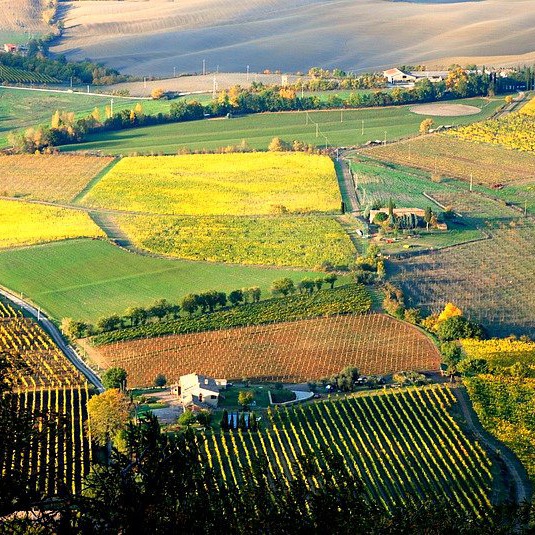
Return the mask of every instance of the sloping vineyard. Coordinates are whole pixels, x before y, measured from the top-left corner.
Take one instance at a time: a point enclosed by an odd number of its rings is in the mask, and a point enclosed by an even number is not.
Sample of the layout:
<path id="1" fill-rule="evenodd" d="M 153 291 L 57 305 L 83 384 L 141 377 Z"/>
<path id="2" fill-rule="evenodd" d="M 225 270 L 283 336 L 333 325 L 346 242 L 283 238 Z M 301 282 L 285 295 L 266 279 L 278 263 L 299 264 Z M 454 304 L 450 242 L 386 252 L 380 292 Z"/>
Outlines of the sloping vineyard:
<path id="1" fill-rule="evenodd" d="M 54 83 L 60 83 L 57 79 L 47 75 L 28 71 L 0 64 L 0 83 L 35 83 L 39 84 Z"/>
<path id="2" fill-rule="evenodd" d="M 417 328 L 382 314 L 351 314 L 314 319 L 138 340 L 106 345 L 90 350 L 92 358 L 104 367 L 119 366 L 127 370 L 130 384 L 134 387 L 151 385 L 158 374 L 163 373 L 169 381 L 177 381 L 180 375 L 195 372 L 210 376 L 231 379 L 249 378 L 258 381 L 275 381 L 298 382 L 321 379 L 339 371 L 349 365 L 356 365 L 363 374 L 385 374 L 403 370 L 432 370 L 438 368 L 440 357 L 433 343 Z"/>
<path id="3" fill-rule="evenodd" d="M 329 458 L 321 453 L 329 449 L 341 460 L 347 472 L 358 476 L 363 482 L 369 498 L 389 509 L 407 502 L 410 497 L 433 499 L 445 498 L 454 506 L 469 511 L 482 512 L 489 504 L 489 494 L 491 486 L 491 462 L 479 444 L 468 439 L 449 413 L 455 401 L 451 391 L 443 387 L 433 387 L 345 398 L 270 412 L 266 431 L 252 432 L 207 433 L 205 444 L 207 457 L 216 478 L 239 484 L 244 474 L 244 469 L 267 460 L 266 477 L 271 478 L 281 476 L 293 478 L 296 467 L 303 468 L 310 453 L 318 455 L 317 466 L 320 476 L 306 481 L 307 485 L 321 485 L 321 478 L 330 478 Z"/>
<path id="4" fill-rule="evenodd" d="M 0 353 L 8 365 L 8 379 L 12 392 L 8 394 L 8 400 L 19 415 L 29 418 L 33 428 L 30 438 L 14 434 L 13 440 L 5 450 L 0 452 L 0 476 L 9 473 L 18 473 L 22 475 L 30 488 L 49 494 L 55 493 L 64 485 L 73 491 L 80 492 L 83 477 L 88 473 L 92 455 L 91 451 L 90 430 L 86 429 L 87 413 L 86 405 L 90 395 L 89 387 L 84 378 L 47 335 L 35 322 L 22 316 L 8 304 L 0 302 Z"/>

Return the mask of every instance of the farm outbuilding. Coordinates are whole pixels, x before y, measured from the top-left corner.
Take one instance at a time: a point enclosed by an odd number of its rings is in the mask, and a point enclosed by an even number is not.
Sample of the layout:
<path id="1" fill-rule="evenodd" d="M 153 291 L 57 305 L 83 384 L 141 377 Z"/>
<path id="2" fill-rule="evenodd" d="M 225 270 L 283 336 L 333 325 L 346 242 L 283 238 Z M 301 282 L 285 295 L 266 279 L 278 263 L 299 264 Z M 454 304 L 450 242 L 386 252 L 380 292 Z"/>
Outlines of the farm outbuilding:
<path id="1" fill-rule="evenodd" d="M 193 373 L 180 376 L 178 385 L 172 386 L 172 392 L 179 396 L 180 401 L 184 406 L 192 404 L 203 403 L 213 407 L 217 407 L 221 388 L 226 388 L 226 379 L 215 379 Z"/>
<path id="2" fill-rule="evenodd" d="M 412 83 L 416 82 L 416 77 L 411 74 L 402 71 L 396 68 L 392 68 L 385 71 L 383 73 L 384 76 L 390 84 L 405 84 Z"/>

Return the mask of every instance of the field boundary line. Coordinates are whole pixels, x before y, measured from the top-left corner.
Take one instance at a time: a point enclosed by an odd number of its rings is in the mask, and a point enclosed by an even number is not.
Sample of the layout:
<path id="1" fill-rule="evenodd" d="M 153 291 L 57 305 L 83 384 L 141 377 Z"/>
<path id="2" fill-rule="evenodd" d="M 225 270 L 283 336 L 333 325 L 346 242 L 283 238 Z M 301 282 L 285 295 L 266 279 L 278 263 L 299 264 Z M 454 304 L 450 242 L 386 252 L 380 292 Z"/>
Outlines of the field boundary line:
<path id="1" fill-rule="evenodd" d="M 76 194 L 74 198 L 71 199 L 70 203 L 75 204 L 82 200 L 91 190 L 95 186 L 101 181 L 122 158 L 115 156 L 113 160 L 100 171 L 92 178 L 89 181 L 83 188 L 80 192 Z"/>

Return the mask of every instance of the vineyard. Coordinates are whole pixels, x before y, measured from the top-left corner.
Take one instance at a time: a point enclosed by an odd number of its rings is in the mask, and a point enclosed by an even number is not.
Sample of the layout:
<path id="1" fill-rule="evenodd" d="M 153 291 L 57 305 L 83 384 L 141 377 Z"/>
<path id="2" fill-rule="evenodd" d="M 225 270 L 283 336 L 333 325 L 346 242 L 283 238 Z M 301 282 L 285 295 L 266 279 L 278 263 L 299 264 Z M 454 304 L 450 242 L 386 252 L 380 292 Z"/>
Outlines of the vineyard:
<path id="1" fill-rule="evenodd" d="M 481 421 L 489 431 L 513 450 L 524 464 L 531 479 L 535 482 L 535 342 L 510 338 L 481 341 L 463 339 L 462 344 L 467 361 L 477 361 L 481 358 L 488 363 L 489 373 L 481 373 L 465 380 L 468 391 Z"/>
<path id="2" fill-rule="evenodd" d="M 84 425 L 87 419 L 86 403 L 90 394 L 87 383 L 84 378 L 38 325 L 31 320 L 23 317 L 9 305 L 0 301 L 0 351 L 8 362 L 8 379 L 12 392 L 8 395 L 11 403 L 18 413 L 31 421 L 35 431 L 29 439 L 14 432 L 12 449 L 0 452 L 0 474 L 11 473 L 21 473 L 27 481 L 29 488 L 46 493 L 56 493 L 64 482 L 72 491 L 80 492 L 83 477 L 88 473 L 92 455 L 89 434 Z"/>
<path id="3" fill-rule="evenodd" d="M 68 202 L 83 190 L 93 178 L 106 169 L 115 160 L 108 157 L 43 155 L 10 155 L 0 154 L 0 195 L 5 196 L 19 197 L 56 202 Z"/>
<path id="4" fill-rule="evenodd" d="M 339 223 L 329 217 L 311 216 L 306 217 L 295 216 L 235 217 L 230 216 L 204 217 L 173 217 L 120 215 L 115 218 L 118 224 L 138 247 L 155 253 L 193 260 L 247 264 L 304 267 L 314 269 L 326 261 L 336 266 L 348 266 L 354 263 L 355 251 L 350 239 Z"/>
<path id="5" fill-rule="evenodd" d="M 235 153 L 231 154 L 203 154 L 179 156 L 137 157 L 124 158 L 84 196 L 81 203 L 93 207 L 100 207 L 165 214 L 188 215 L 246 215 L 321 212 L 334 212 L 340 208 L 340 196 L 333 164 L 329 157 L 296 153 Z"/>
<path id="6" fill-rule="evenodd" d="M 30 245 L 73 238 L 87 237 L 94 238 L 105 236 L 101 229 L 95 225 L 88 215 L 79 211 L 8 200 L 0 200 L 0 248 L 5 248 Z"/>
<path id="7" fill-rule="evenodd" d="M 337 316 L 292 322 L 138 340 L 101 346 L 97 349 L 90 349 L 90 355 L 101 367 L 120 366 L 127 370 L 130 385 L 135 387 L 151 385 L 158 374 L 164 374 L 171 383 L 177 381 L 181 375 L 194 372 L 213 377 L 232 379 L 248 378 L 255 381 L 281 381 L 295 383 L 324 378 L 350 365 L 357 366 L 363 374 L 387 374 L 402 370 L 436 370 L 440 362 L 440 356 L 431 341 L 417 328 L 382 314 Z"/>
<path id="8" fill-rule="evenodd" d="M 535 152 L 535 116 L 524 113 L 512 113 L 506 116 L 495 119 L 490 119 L 485 121 L 462 127 L 452 132 L 451 135 L 474 142 L 495 144 L 509 148 L 532 153 Z"/>
<path id="9" fill-rule="evenodd" d="M 260 460 L 267 460 L 266 475 L 268 479 L 282 476 L 292 479 L 297 465 L 302 471 L 306 457 L 311 453 L 317 454 L 316 464 L 321 475 L 304 481 L 309 486 L 320 485 L 323 478 L 329 478 L 329 459 L 323 452 L 330 451 L 342 460 L 344 470 L 360 478 L 370 499 L 388 509 L 407 502 L 410 496 L 420 499 L 435 499 L 446 498 L 455 507 L 482 514 L 489 504 L 489 494 L 491 486 L 491 463 L 481 446 L 464 434 L 450 414 L 455 399 L 449 388 L 434 387 L 360 396 L 271 411 L 265 431 L 253 432 L 207 433 L 205 444 L 206 455 L 216 477 L 237 484 L 242 480 L 243 472 Z"/>
<path id="10" fill-rule="evenodd" d="M 497 184 L 512 184 L 526 182 L 532 182 L 535 174 L 535 155 L 528 153 L 511 150 L 502 146 L 485 143 L 476 143 L 448 135 L 438 135 L 423 136 L 405 141 L 363 150 L 363 154 L 386 161 L 418 168 L 443 176 L 457 178 L 469 182 L 472 175 L 474 183 L 490 186 Z"/>
<path id="11" fill-rule="evenodd" d="M 454 302 L 469 316 L 486 327 L 493 336 L 503 336 L 535 333 L 535 298 L 527 288 L 531 288 L 535 282 L 535 272 L 532 266 L 532 259 L 535 254 L 535 225 L 529 220 L 505 219 L 498 227 L 488 229 L 489 239 L 434 252 L 424 256 L 415 256 L 395 262 L 396 273 L 395 278 L 405 289 L 412 305 L 418 305 L 434 311 L 441 310 L 446 302 Z"/>
<path id="12" fill-rule="evenodd" d="M 35 83 L 36 84 L 59 83 L 57 79 L 47 75 L 20 69 L 13 67 L 2 65 L 0 63 L 0 83 L 27 84 Z"/>

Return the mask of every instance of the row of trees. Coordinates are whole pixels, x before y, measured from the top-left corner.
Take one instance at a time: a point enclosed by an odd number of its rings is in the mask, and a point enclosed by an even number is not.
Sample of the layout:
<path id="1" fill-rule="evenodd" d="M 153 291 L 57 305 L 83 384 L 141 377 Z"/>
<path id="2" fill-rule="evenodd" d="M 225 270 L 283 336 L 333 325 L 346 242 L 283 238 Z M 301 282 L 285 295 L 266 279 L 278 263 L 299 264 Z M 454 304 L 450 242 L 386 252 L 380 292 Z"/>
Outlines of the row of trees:
<path id="1" fill-rule="evenodd" d="M 224 308 L 228 305 L 235 306 L 242 304 L 259 302 L 262 296 L 260 287 L 252 287 L 248 288 L 237 289 L 227 293 L 213 290 L 195 294 L 189 294 L 184 297 L 180 304 L 172 303 L 165 299 L 156 300 L 150 307 L 129 307 L 122 316 L 115 314 L 101 318 L 95 325 L 86 322 L 76 321 L 71 318 L 64 318 L 61 325 L 62 331 L 72 338 L 81 338 L 95 334 L 107 332 L 127 327 L 134 327 L 154 322 L 168 321 L 179 318 L 181 311 L 185 312 L 188 316 L 192 316 L 196 313 L 204 314 L 213 312 L 218 309 Z"/>
<path id="2" fill-rule="evenodd" d="M 195 101 L 180 100 L 171 104 L 170 111 L 166 114 L 148 115 L 135 110 L 124 110 L 102 119 L 93 114 L 65 125 L 37 128 L 27 132 L 26 138 L 34 138 L 34 143 L 22 143 L 20 139 L 14 146 L 18 151 L 33 152 L 68 143 L 82 142 L 88 134 L 174 122 L 198 120 L 208 116 L 217 117 L 267 112 L 384 106 L 433 101 L 442 99 L 466 97 L 487 94 L 491 84 L 487 75 L 469 73 L 459 68 L 451 71 L 446 82 L 432 83 L 427 79 L 420 80 L 411 89 L 397 88 L 386 91 L 379 90 L 369 93 L 355 92 L 344 98 L 337 95 L 331 95 L 326 99 L 316 96 L 300 96 L 293 87 L 265 86 L 261 84 L 254 84 L 247 89 L 238 85 L 221 92 L 217 98 L 205 105 Z M 99 67 L 95 67 L 93 74 L 97 75 Z M 18 138 L 13 137 L 12 142 Z"/>
<path id="3" fill-rule="evenodd" d="M 311 294 L 316 290 L 321 290 L 324 284 L 329 284 L 331 289 L 333 289 L 335 283 L 338 279 L 337 275 L 330 273 L 326 277 L 313 279 L 309 278 L 305 278 L 300 281 L 296 285 L 292 279 L 288 278 L 277 279 L 272 283 L 271 290 L 272 294 L 276 296 L 280 295 L 285 296 L 298 292 Z"/>

